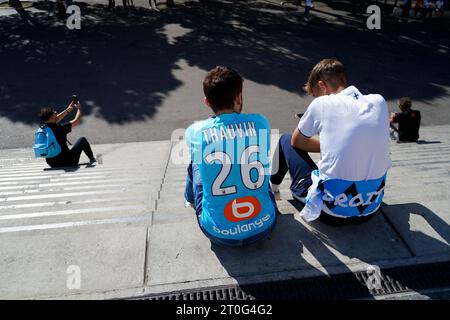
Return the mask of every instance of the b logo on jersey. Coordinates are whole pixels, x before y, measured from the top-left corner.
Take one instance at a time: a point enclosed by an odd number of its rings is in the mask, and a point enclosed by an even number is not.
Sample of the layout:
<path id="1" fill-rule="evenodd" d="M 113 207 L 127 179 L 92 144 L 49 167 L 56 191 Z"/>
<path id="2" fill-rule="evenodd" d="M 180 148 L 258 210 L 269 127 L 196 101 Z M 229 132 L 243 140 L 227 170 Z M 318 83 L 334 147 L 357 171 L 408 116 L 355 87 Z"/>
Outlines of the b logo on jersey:
<path id="1" fill-rule="evenodd" d="M 227 219 L 232 222 L 238 222 L 251 219 L 255 217 L 260 213 L 261 209 L 261 205 L 257 198 L 249 196 L 245 197 L 234 199 L 227 204 L 224 210 L 224 214 Z"/>

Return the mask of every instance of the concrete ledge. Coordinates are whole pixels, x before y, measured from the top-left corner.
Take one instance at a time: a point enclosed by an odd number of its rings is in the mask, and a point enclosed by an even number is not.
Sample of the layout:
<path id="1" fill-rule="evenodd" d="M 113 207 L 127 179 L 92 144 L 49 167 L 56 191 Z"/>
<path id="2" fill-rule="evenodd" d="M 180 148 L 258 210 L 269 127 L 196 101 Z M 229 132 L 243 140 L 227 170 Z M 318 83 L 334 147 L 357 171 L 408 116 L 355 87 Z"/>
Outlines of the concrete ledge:
<path id="1" fill-rule="evenodd" d="M 0 150 L 0 256 L 0 296 L 7 299 L 20 298 L 108 299 L 134 297 L 190 289 L 235 284 L 240 285 L 365 271 L 370 264 L 385 268 L 450 260 L 450 240 L 448 187 L 450 183 L 450 162 L 446 156 L 450 151 L 450 126 L 423 128 L 421 135 L 424 142 L 417 144 L 392 144 L 393 167 L 389 174 L 383 212 L 366 224 L 332 228 L 319 222 L 308 224 L 298 217 L 298 207 L 289 193 L 289 178 L 281 185 L 281 198 L 278 202 L 281 213 L 275 230 L 267 239 L 248 247 L 237 249 L 226 249 L 213 246 L 199 229 L 193 210 L 183 207 L 183 195 L 186 170 L 184 166 L 168 163 L 172 143 L 167 141 L 118 145 L 96 145 L 94 151 L 104 153 L 104 164 L 93 168 L 80 167 L 77 171 L 43 170 L 44 164 L 33 159 L 30 150 Z M 65 287 L 67 266 L 79 264 L 83 274 L 81 290 L 69 290 Z"/>

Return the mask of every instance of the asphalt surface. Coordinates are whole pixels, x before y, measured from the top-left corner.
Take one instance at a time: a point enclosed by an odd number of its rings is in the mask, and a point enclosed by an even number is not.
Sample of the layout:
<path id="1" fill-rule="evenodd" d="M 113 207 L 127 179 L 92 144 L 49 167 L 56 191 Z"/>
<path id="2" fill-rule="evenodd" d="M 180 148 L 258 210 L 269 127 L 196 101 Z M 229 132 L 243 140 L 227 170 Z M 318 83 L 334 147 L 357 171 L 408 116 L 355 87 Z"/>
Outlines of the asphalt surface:
<path id="1" fill-rule="evenodd" d="M 42 105 L 64 109 L 72 94 L 77 93 L 84 106 L 85 116 L 83 123 L 68 139 L 85 136 L 93 143 L 129 142 L 170 139 L 174 130 L 187 127 L 192 122 L 210 116 L 210 110 L 203 105 L 202 81 L 207 71 L 217 65 L 228 65 L 238 69 L 244 75 L 244 112 L 261 112 L 268 117 L 273 128 L 282 132 L 291 131 L 296 125 L 294 114 L 305 110 L 311 100 L 301 88 L 314 64 L 323 58 L 337 57 L 346 65 L 350 84 L 354 84 L 364 93 L 381 93 L 388 101 L 392 111 L 401 96 L 411 96 L 415 108 L 422 111 L 423 126 L 449 124 L 450 80 L 447 73 L 450 68 L 450 24 L 448 20 L 400 22 L 383 14 L 381 30 L 368 30 L 365 21 L 367 16 L 356 12 L 343 2 L 316 2 L 312 20 L 304 23 L 301 11 L 292 6 L 282 7 L 275 1 L 217 1 L 204 5 L 196 3 L 158 12 L 141 7 L 126 11 L 119 6 L 115 14 L 108 12 L 104 4 L 89 5 L 79 2 L 82 12 L 82 30 L 69 30 L 57 18 L 53 3 L 44 1 L 35 4 L 33 10 L 0 17 L 0 149 L 31 146 L 34 132 L 40 123 L 36 113 Z M 24 18 L 33 22 L 26 25 Z"/>

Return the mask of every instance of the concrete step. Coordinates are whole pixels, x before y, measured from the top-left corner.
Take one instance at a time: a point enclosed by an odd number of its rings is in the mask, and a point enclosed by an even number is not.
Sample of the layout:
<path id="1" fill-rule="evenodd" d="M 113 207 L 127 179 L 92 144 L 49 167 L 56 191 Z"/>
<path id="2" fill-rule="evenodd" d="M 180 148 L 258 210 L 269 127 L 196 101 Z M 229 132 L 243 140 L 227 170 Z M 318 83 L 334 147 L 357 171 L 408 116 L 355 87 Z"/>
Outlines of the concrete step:
<path id="1" fill-rule="evenodd" d="M 168 141 L 94 146 L 94 152 L 103 153 L 104 163 L 93 168 L 80 167 L 77 171 L 45 170 L 46 164 L 33 158 L 29 150 L 0 150 L 0 255 L 4 258 L 0 264 L 0 297 L 7 298 L 68 295 L 120 290 L 128 288 L 179 288 L 185 286 L 220 285 L 227 281 L 275 280 L 304 277 L 315 272 L 346 272 L 350 269 L 366 268 L 369 263 L 378 265 L 407 264 L 414 259 L 432 260 L 448 254 L 450 214 L 450 168 L 446 156 L 450 154 L 450 125 L 437 128 L 422 128 L 421 137 L 425 140 L 442 142 L 430 144 L 392 144 L 393 166 L 389 173 L 382 214 L 367 224 L 335 228 L 316 222 L 307 225 L 298 215 L 299 205 L 293 201 L 289 190 L 290 180 L 287 176 L 280 187 L 281 197 L 277 204 L 281 212 L 276 229 L 268 238 L 253 246 L 235 251 L 214 247 L 199 229 L 194 209 L 184 207 L 183 195 L 185 186 L 186 166 L 169 162 L 172 143 Z M 68 264 L 79 265 L 84 275 L 84 288 L 74 292 L 65 288 L 66 270 Z M 33 281 L 23 278 L 23 273 L 36 277 Z M 312 158 L 318 162 L 319 155 L 315 154 Z"/>
<path id="2" fill-rule="evenodd" d="M 118 217 L 151 215 L 155 208 L 161 186 L 170 149 L 170 142 L 151 142 L 143 143 L 100 145 L 93 145 L 94 153 L 103 153 L 103 164 L 92 167 L 81 165 L 76 168 L 50 169 L 42 159 L 35 159 L 31 149 L 0 150 L 0 228 L 15 230 L 22 226 L 50 224 L 54 225 L 89 221 L 114 219 Z M 155 148 L 160 152 L 154 153 Z"/>
<path id="3" fill-rule="evenodd" d="M 130 216 L 134 216 L 151 215 L 152 210 L 146 204 L 124 204 L 124 205 L 96 207 L 90 207 L 82 209 L 67 209 L 61 210 L 55 209 L 48 211 L 19 213 L 4 215 L 0 215 L 0 233 L 3 227 L 7 228 L 33 225 L 56 224 L 61 223 L 99 220 L 116 218 Z"/>
<path id="4" fill-rule="evenodd" d="M 218 248 L 212 248 L 199 229 L 193 211 L 183 207 L 183 196 L 186 171 L 185 166 L 168 166 L 154 218 L 158 222 L 153 225 L 150 240 L 150 257 L 155 263 L 149 265 L 149 285 L 172 284 L 172 288 L 177 287 L 174 283 L 201 283 L 205 281 L 216 284 L 224 283 L 218 279 L 234 278 L 245 279 L 279 279 L 280 274 L 292 275 L 298 269 L 300 274 L 312 266 L 321 266 L 326 270 L 331 270 L 332 265 L 337 266 L 342 262 L 346 267 L 357 266 L 359 262 L 380 261 L 406 261 L 413 256 L 431 259 L 429 253 L 440 255 L 447 252 L 450 217 L 449 210 L 450 206 L 449 191 L 450 179 L 449 162 L 444 156 L 450 153 L 449 135 L 440 134 L 441 144 L 413 145 L 393 145 L 392 152 L 393 166 L 389 173 L 384 206 L 386 213 L 378 216 L 368 224 L 338 228 L 329 227 L 319 223 L 305 224 L 298 216 L 299 205 L 293 201 L 289 189 L 290 181 L 287 177 L 280 186 L 281 200 L 277 200 L 277 204 L 282 214 L 275 231 L 267 241 L 263 241 L 254 247 L 235 251 Z M 434 133 L 439 131 L 434 130 L 428 134 L 424 128 L 422 135 L 431 141 L 436 140 Z M 186 274 L 184 265 L 197 265 L 196 269 Z M 359 244 L 364 244 L 361 250 L 357 249 Z M 415 241 L 419 233 L 421 241 Z M 449 132 L 447 127 L 443 127 L 444 132 Z M 203 261 L 201 265 L 195 262 L 199 260 Z M 243 267 L 242 261 L 249 261 Z M 308 267 L 301 264 L 307 261 Z M 430 245 L 430 252 L 425 250 Z"/>
<path id="5" fill-rule="evenodd" d="M 71 168 L 48 170 L 45 161 L 33 159 L 32 150 L 0 150 L 0 257 L 0 298 L 18 298 L 69 295 L 135 287 L 143 284 L 148 231 L 159 195 L 171 145 L 167 142 L 156 142 L 104 145 L 93 145 L 94 153 L 103 153 L 103 164 L 91 168 L 81 165 L 76 171 Z M 67 269 L 71 264 L 81 269 L 82 285 L 80 289 L 74 290 L 66 286 Z"/>
<path id="6" fill-rule="evenodd" d="M 65 211 L 82 210 L 104 208 L 109 207 L 132 206 L 138 205 L 147 207 L 146 212 L 153 212 L 156 207 L 156 199 L 152 199 L 144 198 L 138 199 L 135 197 L 127 195 L 119 197 L 117 195 L 113 195 L 108 197 L 81 199 L 53 199 L 53 201 L 47 200 L 40 202 L 0 205 L 0 217 L 5 216 L 28 214 L 38 214 L 42 212 L 47 213 L 58 211 Z"/>

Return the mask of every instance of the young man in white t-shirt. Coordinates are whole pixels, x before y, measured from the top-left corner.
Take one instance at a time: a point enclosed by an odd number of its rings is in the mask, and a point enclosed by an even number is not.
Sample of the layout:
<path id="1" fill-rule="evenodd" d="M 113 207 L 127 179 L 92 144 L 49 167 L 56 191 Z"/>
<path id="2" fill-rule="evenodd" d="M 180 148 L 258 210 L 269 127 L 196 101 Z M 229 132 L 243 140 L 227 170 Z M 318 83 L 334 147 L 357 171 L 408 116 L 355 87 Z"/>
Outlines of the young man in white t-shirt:
<path id="1" fill-rule="evenodd" d="M 300 120 L 292 135 L 286 134 L 281 137 L 278 146 L 278 165 L 273 165 L 278 171 L 272 173 L 271 182 L 275 193 L 288 170 L 291 177 L 291 191 L 295 199 L 307 203 L 301 215 L 310 222 L 318 217 L 323 221 L 338 225 L 343 222 L 361 222 L 370 219 L 378 211 L 384 192 L 386 174 L 391 165 L 389 150 L 390 146 L 389 131 L 389 116 L 387 104 L 383 97 L 377 94 L 363 95 L 355 86 L 348 86 L 344 66 L 337 59 L 324 59 L 314 67 L 305 86 L 305 91 L 315 97 Z M 317 166 L 311 159 L 307 152 L 320 152 L 321 158 Z M 319 139 L 314 138 L 318 134 Z"/>

